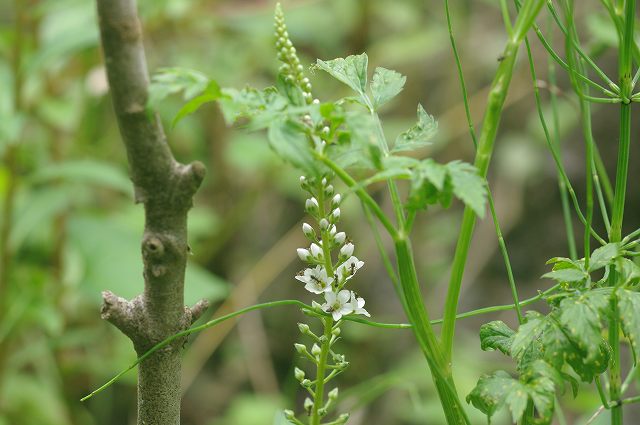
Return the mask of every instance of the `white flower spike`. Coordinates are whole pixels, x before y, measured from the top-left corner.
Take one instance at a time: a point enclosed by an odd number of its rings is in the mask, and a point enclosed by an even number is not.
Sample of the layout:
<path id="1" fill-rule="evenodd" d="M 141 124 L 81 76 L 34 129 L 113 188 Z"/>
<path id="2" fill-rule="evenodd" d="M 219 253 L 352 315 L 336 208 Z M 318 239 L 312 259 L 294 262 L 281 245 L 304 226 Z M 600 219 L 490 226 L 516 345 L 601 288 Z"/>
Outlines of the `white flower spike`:
<path id="1" fill-rule="evenodd" d="M 321 294 L 332 290 L 333 277 L 328 277 L 325 268 L 319 265 L 314 268 L 306 268 L 303 273 L 296 276 L 295 278 L 305 284 L 305 289 L 316 294 Z"/>
<path id="2" fill-rule="evenodd" d="M 337 293 L 331 291 L 325 293 L 325 297 L 326 303 L 322 305 L 323 311 L 330 313 L 335 321 L 339 320 L 344 316 L 349 314 L 353 311 L 351 306 L 349 302 L 351 296 L 350 291 L 346 290 L 342 290 Z"/>

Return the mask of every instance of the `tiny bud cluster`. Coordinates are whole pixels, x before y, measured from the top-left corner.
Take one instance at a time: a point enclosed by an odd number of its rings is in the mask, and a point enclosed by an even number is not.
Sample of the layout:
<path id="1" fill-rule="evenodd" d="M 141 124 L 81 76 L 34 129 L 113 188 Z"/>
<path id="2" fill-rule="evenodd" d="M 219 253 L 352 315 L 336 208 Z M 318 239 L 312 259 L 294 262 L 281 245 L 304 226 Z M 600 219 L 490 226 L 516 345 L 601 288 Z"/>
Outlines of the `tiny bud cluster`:
<path id="1" fill-rule="evenodd" d="M 311 93 L 312 87 L 308 78 L 304 76 L 304 68 L 301 64 L 287 30 L 282 9 L 279 4 L 276 7 L 274 22 L 275 30 L 275 44 L 278 52 L 277 57 L 283 64 L 280 66 L 279 73 L 284 76 L 285 80 L 299 87 L 307 104 L 311 104 L 314 100 Z"/>

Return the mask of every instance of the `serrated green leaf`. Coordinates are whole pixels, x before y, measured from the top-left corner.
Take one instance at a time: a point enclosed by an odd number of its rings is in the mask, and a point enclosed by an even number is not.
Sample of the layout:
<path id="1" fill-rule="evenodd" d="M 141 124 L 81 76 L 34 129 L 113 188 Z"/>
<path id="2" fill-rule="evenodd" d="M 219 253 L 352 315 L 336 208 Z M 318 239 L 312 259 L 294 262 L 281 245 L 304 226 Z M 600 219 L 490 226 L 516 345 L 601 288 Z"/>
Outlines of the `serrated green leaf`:
<path id="1" fill-rule="evenodd" d="M 637 361 L 638 345 L 640 342 L 640 293 L 624 289 L 619 289 L 617 293 L 618 311 L 624 332 L 631 344 L 634 357 L 634 361 Z"/>
<path id="2" fill-rule="evenodd" d="M 571 283 L 576 282 L 580 282 L 586 279 L 588 277 L 584 271 L 573 268 L 563 268 L 561 269 L 552 271 L 543 275 L 542 278 L 549 278 L 557 281 L 561 283 L 569 282 Z"/>
<path id="3" fill-rule="evenodd" d="M 604 267 L 612 263 L 614 259 L 620 255 L 620 243 L 609 243 L 605 245 L 594 250 L 590 258 L 589 273 Z"/>
<path id="4" fill-rule="evenodd" d="M 444 188 L 445 180 L 449 171 L 447 167 L 434 161 L 433 159 L 429 158 L 419 163 L 415 170 L 416 176 L 415 180 L 417 184 L 421 184 L 424 179 L 428 180 L 438 191 L 442 191 Z"/>
<path id="5" fill-rule="evenodd" d="M 503 371 L 496 372 L 492 375 L 481 377 L 476 386 L 467 397 L 467 401 L 471 403 L 490 418 L 502 407 L 507 407 L 511 413 L 512 420 L 515 424 L 521 419 L 530 400 L 534 403 L 538 417 L 535 423 L 546 424 L 550 423 L 553 415 L 556 385 L 562 385 L 562 379 L 555 369 L 542 360 L 538 360 L 529 364 L 522 373 L 519 380 L 513 378 L 507 373 Z"/>
<path id="6" fill-rule="evenodd" d="M 315 67 L 326 72 L 358 93 L 361 97 L 365 96 L 367 80 L 368 56 L 364 53 L 359 55 L 352 55 L 345 58 L 341 58 L 325 61 L 318 59 Z"/>
<path id="7" fill-rule="evenodd" d="M 380 67 L 377 67 L 373 75 L 371 85 L 371 90 L 373 97 L 373 106 L 376 111 L 379 107 L 393 98 L 402 91 L 403 88 L 406 81 L 406 77 L 395 71 Z"/>
<path id="8" fill-rule="evenodd" d="M 616 269 L 618 272 L 623 286 L 634 286 L 638 284 L 640 280 L 640 267 L 633 261 L 629 259 L 625 258 L 618 258 L 616 261 Z"/>
<path id="9" fill-rule="evenodd" d="M 454 161 L 447 164 L 448 173 L 450 177 L 454 195 L 458 198 L 474 211 L 477 216 L 482 219 L 485 213 L 486 193 L 484 179 L 478 175 L 476 168 L 469 164 L 459 161 Z"/>
<path id="10" fill-rule="evenodd" d="M 414 150 L 426 146 L 435 135 L 438 129 L 438 124 L 434 117 L 428 114 L 424 109 L 421 104 L 418 104 L 417 111 L 418 122 L 414 126 L 402 133 L 397 137 L 391 153 Z"/>
<path id="11" fill-rule="evenodd" d="M 593 292 L 590 297 L 586 295 L 564 298 L 561 302 L 559 307 L 560 311 L 559 318 L 560 323 L 571 338 L 577 345 L 580 350 L 586 353 L 586 357 L 585 362 L 589 363 L 593 361 L 599 356 L 600 352 L 599 348 L 603 341 L 601 330 L 600 310 L 609 302 L 607 296 L 597 296 Z"/>
<path id="12" fill-rule="evenodd" d="M 499 350 L 504 354 L 509 356 L 511 353 L 511 346 L 515 332 L 515 331 L 510 328 L 502 321 L 493 321 L 481 326 L 480 331 L 481 349 L 484 351 L 488 351 Z"/>

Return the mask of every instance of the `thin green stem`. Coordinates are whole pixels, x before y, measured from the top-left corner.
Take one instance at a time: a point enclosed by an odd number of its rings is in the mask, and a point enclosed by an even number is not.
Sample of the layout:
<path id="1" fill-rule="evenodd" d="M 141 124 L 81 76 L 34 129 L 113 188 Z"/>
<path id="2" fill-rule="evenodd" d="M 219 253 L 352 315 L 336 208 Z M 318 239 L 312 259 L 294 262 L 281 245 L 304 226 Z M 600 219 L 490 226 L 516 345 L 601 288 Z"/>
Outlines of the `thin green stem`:
<path id="1" fill-rule="evenodd" d="M 330 159 L 323 154 L 315 153 L 317 159 L 323 163 L 333 171 L 335 172 L 336 176 L 346 184 L 371 211 L 375 215 L 392 238 L 397 237 L 398 232 L 387 216 L 385 214 L 377 203 L 352 177 L 343 169 Z"/>
<path id="2" fill-rule="evenodd" d="M 449 6 L 449 0 L 445 0 L 445 11 L 449 36 L 458 74 L 458 78 L 461 88 L 467 123 L 472 139 L 475 148 L 477 148 L 477 140 L 469 105 L 468 99 L 469 99 L 464 76 L 462 66 L 457 47 L 457 45 L 452 27 L 452 21 Z"/>
<path id="3" fill-rule="evenodd" d="M 617 302 L 615 294 L 611 298 L 611 307 L 612 311 L 609 326 L 609 343 L 611 350 L 609 389 L 611 403 L 615 403 L 611 409 L 611 425 L 623 425 L 623 412 L 620 404 L 616 403 L 620 400 L 621 394 L 621 376 L 619 331 L 620 325 Z"/>
<path id="4" fill-rule="evenodd" d="M 487 182 L 487 196 L 491 214 L 494 222 L 495 230 L 498 240 L 499 246 L 507 272 L 508 280 L 513 300 L 518 321 L 520 324 L 524 323 L 524 317 L 522 313 L 521 307 L 511 265 L 510 260 L 504 239 L 499 223 L 495 209 L 493 197 Z"/>

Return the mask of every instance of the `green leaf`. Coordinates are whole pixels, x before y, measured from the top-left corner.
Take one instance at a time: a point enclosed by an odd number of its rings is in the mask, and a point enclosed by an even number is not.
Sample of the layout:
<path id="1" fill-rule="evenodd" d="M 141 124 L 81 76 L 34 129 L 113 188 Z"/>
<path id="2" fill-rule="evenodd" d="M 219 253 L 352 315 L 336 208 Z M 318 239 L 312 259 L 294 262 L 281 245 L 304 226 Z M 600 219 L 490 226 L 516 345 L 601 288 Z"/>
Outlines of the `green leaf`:
<path id="1" fill-rule="evenodd" d="M 609 243 L 605 245 L 594 250 L 590 258 L 589 273 L 604 267 L 612 263 L 614 259 L 620 255 L 620 243 Z"/>
<path id="2" fill-rule="evenodd" d="M 478 217 L 482 219 L 485 213 L 486 193 L 484 179 L 478 175 L 476 168 L 470 164 L 459 161 L 454 161 L 447 164 L 447 167 L 455 196 L 462 201 L 473 210 Z"/>
<path id="3" fill-rule="evenodd" d="M 515 331 L 510 328 L 502 321 L 492 321 L 481 326 L 480 331 L 481 349 L 484 351 L 488 351 L 499 350 L 504 354 L 509 356 L 511 353 L 511 346 L 515 332 Z"/>
<path id="4" fill-rule="evenodd" d="M 373 97 L 373 106 L 376 111 L 379 107 L 393 98 L 401 92 L 406 81 L 406 77 L 395 71 L 380 67 L 377 67 L 373 75 L 371 85 L 371 90 Z"/>
<path id="5" fill-rule="evenodd" d="M 280 119 L 272 122 L 268 131 L 268 139 L 272 148 L 280 158 L 298 168 L 311 176 L 319 175 L 319 171 L 313 157 L 311 149 L 305 133 L 306 129 L 301 123 L 288 119 Z"/>
<path id="6" fill-rule="evenodd" d="M 434 117 L 428 114 L 424 109 L 421 104 L 418 104 L 417 111 L 418 122 L 412 127 L 399 135 L 396 140 L 393 148 L 392 153 L 404 151 L 411 151 L 426 146 L 435 135 L 438 129 L 438 124 Z"/>
<path id="7" fill-rule="evenodd" d="M 174 118 L 171 125 L 173 127 L 185 117 L 197 111 L 202 105 L 218 100 L 222 95 L 221 89 L 217 83 L 212 79 L 204 90 L 202 94 L 196 96 L 185 104 L 178 112 Z"/>
<path id="8" fill-rule="evenodd" d="M 528 365 L 527 369 L 523 371 L 519 379 L 514 379 L 507 373 L 503 371 L 498 371 L 491 375 L 482 376 L 476 386 L 467 397 L 467 401 L 471 403 L 490 418 L 501 408 L 507 407 L 511 413 L 513 423 L 519 422 L 523 415 L 530 400 L 534 403 L 538 417 L 535 423 L 544 424 L 550 424 L 553 415 L 556 385 L 562 385 L 562 379 L 556 370 L 545 362 L 540 359 Z"/>
<path id="9" fill-rule="evenodd" d="M 608 303 L 608 296 L 591 292 L 584 295 L 564 298 L 561 302 L 559 307 L 560 311 L 559 318 L 560 323 L 571 338 L 578 346 L 581 351 L 586 352 L 586 363 L 596 360 L 600 353 L 599 347 L 603 342 L 601 331 L 600 311 L 606 307 Z"/>
<path id="10" fill-rule="evenodd" d="M 640 267 L 633 261 L 629 259 L 625 258 L 618 258 L 616 261 L 616 269 L 618 272 L 623 286 L 633 286 L 637 285 L 640 281 Z"/>
<path id="11" fill-rule="evenodd" d="M 631 344 L 634 357 L 634 361 L 637 361 L 638 345 L 640 342 L 640 293 L 633 291 L 622 289 L 617 290 L 618 306 L 618 311 L 622 326 L 623 329 Z"/>
<path id="12" fill-rule="evenodd" d="M 355 91 L 364 99 L 366 96 L 365 92 L 366 88 L 367 80 L 368 56 L 364 53 L 359 55 L 352 55 L 345 58 L 341 58 L 325 61 L 318 59 L 315 68 L 321 69 L 348 86 Z"/>
<path id="13" fill-rule="evenodd" d="M 183 97 L 186 101 L 205 92 L 211 81 L 206 75 L 198 71 L 184 68 L 172 67 L 174 68 L 164 68 L 160 69 L 152 76 L 149 88 L 149 95 L 147 105 L 147 109 L 155 109 L 160 101 L 171 95 L 183 92 Z"/>
<path id="14" fill-rule="evenodd" d="M 573 268 L 564 268 L 552 271 L 543 275 L 542 278 L 549 278 L 557 281 L 561 283 L 570 282 L 568 283 L 581 282 L 587 278 L 587 274 L 582 270 L 577 269 Z"/>
<path id="15" fill-rule="evenodd" d="M 62 162 L 49 164 L 41 167 L 31 176 L 31 180 L 35 183 L 45 183 L 60 180 L 84 184 L 93 184 L 103 186 L 123 193 L 129 195 L 133 194 L 133 188 L 132 183 L 125 171 L 118 168 L 109 163 L 95 160 L 70 160 Z"/>

